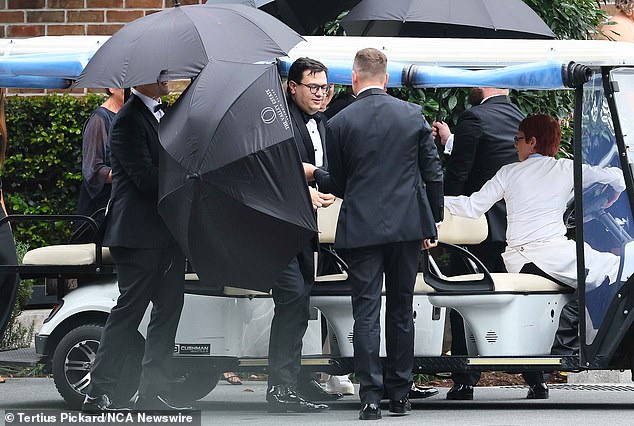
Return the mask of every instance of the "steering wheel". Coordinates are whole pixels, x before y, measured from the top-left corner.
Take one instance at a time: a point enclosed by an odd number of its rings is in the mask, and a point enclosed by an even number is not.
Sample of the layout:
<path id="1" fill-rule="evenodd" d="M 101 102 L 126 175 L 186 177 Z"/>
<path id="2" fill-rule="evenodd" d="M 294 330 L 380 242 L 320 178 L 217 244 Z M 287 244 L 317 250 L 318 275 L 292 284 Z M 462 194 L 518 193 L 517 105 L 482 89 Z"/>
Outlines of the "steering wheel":
<path id="1" fill-rule="evenodd" d="M 583 219 L 583 223 L 586 223 L 599 217 L 605 209 L 607 203 L 614 195 L 614 191 L 609 185 L 600 183 L 595 183 L 583 190 L 582 200 L 584 200 L 583 211 L 584 215 Z M 569 203 L 564 215 L 564 222 L 567 228 L 571 229 L 576 226 L 575 203 L 574 197 Z"/>

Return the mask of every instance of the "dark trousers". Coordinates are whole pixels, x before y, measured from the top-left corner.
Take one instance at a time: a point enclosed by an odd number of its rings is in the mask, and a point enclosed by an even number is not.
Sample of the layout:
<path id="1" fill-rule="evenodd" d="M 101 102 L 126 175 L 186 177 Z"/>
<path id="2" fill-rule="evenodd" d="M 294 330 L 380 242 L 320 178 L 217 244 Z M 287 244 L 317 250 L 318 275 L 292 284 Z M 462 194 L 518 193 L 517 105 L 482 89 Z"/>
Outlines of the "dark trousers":
<path id="1" fill-rule="evenodd" d="M 269 345 L 269 359 L 268 386 L 283 385 L 296 386 L 301 366 L 302 339 L 307 328 L 310 313 L 309 306 L 309 299 L 314 280 L 314 262 L 312 245 L 308 245 L 293 259 L 272 288 L 272 294 L 275 306 L 273 319 L 271 325 Z"/>
<path id="2" fill-rule="evenodd" d="M 6 272 L 0 275 L 0 339 L 2 338 L 5 327 L 7 327 L 13 312 L 14 301 L 15 302 L 20 281 L 18 274 Z M 12 232 L 8 223 L 4 223 L 0 228 L 0 264 L 5 265 L 17 265 L 18 263 L 15 244 Z M 0 207 L 0 219 L 6 217 L 4 210 Z M 0 188 L 0 194 L 2 193 Z"/>
<path id="3" fill-rule="evenodd" d="M 379 403 L 384 394 L 391 399 L 401 399 L 407 394 L 411 385 L 414 355 L 413 294 L 420 254 L 421 241 L 407 241 L 376 246 L 348 249 L 342 252 L 349 266 L 348 281 L 351 286 L 354 324 L 353 335 L 354 357 L 354 370 L 360 385 L 359 395 L 362 403 Z M 381 326 L 380 321 L 381 297 L 384 272 L 386 295 L 385 330 L 387 360 L 383 369 L 379 355 Z"/>
<path id="4" fill-rule="evenodd" d="M 107 320 L 93 367 L 91 373 L 91 386 L 87 393 L 93 396 L 107 394 L 114 399 L 115 385 L 120 379 L 122 364 L 133 344 L 138 327 L 150 302 L 153 304 L 146 337 L 139 391 L 142 396 L 166 395 L 169 391 L 172 377 L 172 363 L 175 336 L 183 304 L 184 294 L 184 257 L 176 246 L 163 249 L 136 249 L 120 247 L 111 247 L 110 251 L 116 265 L 120 295 Z"/>

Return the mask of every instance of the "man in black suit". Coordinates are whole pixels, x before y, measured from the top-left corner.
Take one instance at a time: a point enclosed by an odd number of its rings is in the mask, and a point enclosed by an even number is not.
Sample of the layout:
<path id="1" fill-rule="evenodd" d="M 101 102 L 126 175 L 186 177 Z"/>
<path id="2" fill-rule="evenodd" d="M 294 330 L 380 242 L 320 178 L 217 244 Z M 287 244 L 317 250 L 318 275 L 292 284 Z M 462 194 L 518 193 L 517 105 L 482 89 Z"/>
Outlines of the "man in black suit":
<path id="1" fill-rule="evenodd" d="M 444 185 L 446 195 L 469 195 L 479 190 L 502 166 L 518 161 L 518 156 L 514 141 L 519 124 L 525 116 L 516 105 L 511 102 L 508 89 L 490 88 L 472 88 L 468 102 L 473 106 L 461 114 L 458 120 L 455 134 L 451 134 L 446 123 L 434 121 L 433 125 L 441 139 L 441 144 L 445 146 L 445 153 L 450 154 L 447 158 Z M 489 272 L 506 272 L 502 257 L 506 244 L 506 204 L 501 200 L 486 213 L 489 230 L 487 239 L 480 244 L 467 246 L 468 250 L 481 260 Z M 447 394 L 447 399 L 458 400 L 473 400 L 473 387 L 479 382 L 480 372 L 467 373 L 454 373 L 452 377 L 454 384 Z M 451 355 L 466 355 L 467 351 L 465 339 L 463 318 L 454 310 L 450 310 L 450 320 L 452 335 Z M 524 377 L 530 387 L 529 398 L 547 398 L 548 394 L 541 373 L 527 372 Z M 452 257 L 451 266 L 453 275 L 469 273 L 460 262 Z"/>
<path id="2" fill-rule="evenodd" d="M 355 373 L 360 385 L 361 410 L 359 418 L 365 420 L 381 418 L 379 403 L 385 393 L 390 400 L 390 412 L 401 415 L 409 409 L 408 392 L 411 386 L 414 357 L 413 293 L 421 249 L 431 247 L 437 235 L 436 223 L 442 220 L 443 206 L 442 173 L 437 151 L 431 136 L 431 129 L 424 120 L 420 106 L 393 98 L 385 92 L 387 59 L 379 50 L 369 48 L 358 51 L 355 57 L 352 74 L 353 91 L 358 99 L 328 121 L 326 140 L 330 171 L 305 167 L 308 178 L 314 177 L 319 185 L 330 184 L 335 195 L 343 198 L 336 234 L 335 245 L 348 263 L 349 282 L 351 286 L 354 322 L 353 332 Z M 386 321 L 385 328 L 387 357 L 384 372 L 379 357 L 380 335 L 380 314 L 383 274 L 385 274 L 386 304 Z"/>
<path id="3" fill-rule="evenodd" d="M 270 331 L 268 388 L 266 397 L 270 411 L 278 412 L 293 411 L 319 411 L 329 408 L 324 404 L 316 404 L 304 398 L 325 399 L 330 397 L 313 379 L 305 376 L 298 379 L 301 366 L 302 339 L 307 328 L 309 317 L 309 297 L 314 281 L 314 253 L 317 248 L 317 235 L 306 247 L 296 255 L 273 287 L 272 291 L 275 309 Z M 318 113 L 330 87 L 327 83 L 327 68 L 320 62 L 307 58 L 299 58 L 289 67 L 287 90 L 287 98 L 295 141 L 303 162 L 321 166 L 325 164 L 324 145 L 325 128 Z M 326 207 L 334 203 L 334 196 L 320 191 L 314 185 L 309 187 L 313 208 Z"/>
<path id="4" fill-rule="evenodd" d="M 141 410 L 182 410 L 190 407 L 176 407 L 167 400 L 171 379 L 174 341 L 184 298 L 184 257 L 157 210 L 158 194 L 158 164 L 159 152 L 158 123 L 164 112 L 159 108 L 160 96 L 168 94 L 167 80 L 132 88 L 132 95 L 114 119 L 110 134 L 111 157 L 113 177 L 112 194 L 103 244 L 109 247 L 116 266 L 120 295 L 107 320 L 91 373 L 91 384 L 82 407 L 83 411 L 91 413 L 116 410 L 116 406 L 112 401 L 117 398 L 115 387 L 121 376 L 121 366 L 133 344 L 139 324 L 150 302 L 153 306 L 147 332 L 138 397 L 134 408 Z"/>

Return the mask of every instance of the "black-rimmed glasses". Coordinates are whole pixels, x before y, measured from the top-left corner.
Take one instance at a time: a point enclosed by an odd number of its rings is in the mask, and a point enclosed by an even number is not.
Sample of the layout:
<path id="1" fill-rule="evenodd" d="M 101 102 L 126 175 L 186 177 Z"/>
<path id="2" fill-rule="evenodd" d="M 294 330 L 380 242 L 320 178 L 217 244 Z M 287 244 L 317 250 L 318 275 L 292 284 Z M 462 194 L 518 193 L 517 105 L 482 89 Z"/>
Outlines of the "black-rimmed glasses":
<path id="1" fill-rule="evenodd" d="M 311 84 L 305 84 L 300 82 L 296 84 L 302 85 L 308 88 L 311 94 L 316 94 L 320 89 L 324 95 L 328 94 L 331 88 L 331 85 L 327 84 L 323 85 Z"/>
<path id="2" fill-rule="evenodd" d="M 518 142 L 521 140 L 526 139 L 525 136 L 514 136 L 514 143 L 517 147 Z"/>

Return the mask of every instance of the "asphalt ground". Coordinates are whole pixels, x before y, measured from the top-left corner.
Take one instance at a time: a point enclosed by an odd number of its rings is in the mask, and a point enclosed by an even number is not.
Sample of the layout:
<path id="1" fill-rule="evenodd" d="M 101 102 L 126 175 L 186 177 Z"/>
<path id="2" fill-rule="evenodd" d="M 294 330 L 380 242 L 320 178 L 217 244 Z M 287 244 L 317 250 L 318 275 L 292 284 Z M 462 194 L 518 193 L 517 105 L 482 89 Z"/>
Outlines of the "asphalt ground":
<path id="1" fill-rule="evenodd" d="M 381 423 L 405 425 L 566 425 L 586 426 L 593 425 L 634 425 L 634 385 L 615 385 L 605 384 L 579 385 L 563 384 L 552 386 L 549 400 L 525 400 L 526 388 L 522 386 L 476 388 L 474 401 L 449 401 L 445 399 L 447 388 L 440 388 L 440 394 L 425 400 L 414 401 L 412 413 L 403 417 L 394 417 L 389 415 L 385 404 Z M 241 387 L 222 382 L 208 396 L 194 404 L 195 410 L 201 410 L 201 425 L 346 425 L 357 421 L 360 402 L 357 396 L 346 396 L 342 400 L 331 403 L 329 411 L 313 414 L 268 414 L 265 400 L 266 382 L 245 381 Z M 9 378 L 6 383 L 0 384 L 0 413 L 3 417 L 9 412 L 24 410 L 67 410 L 67 406 L 56 390 L 52 378 Z M 5 425 L 17 424 L 5 420 Z"/>

